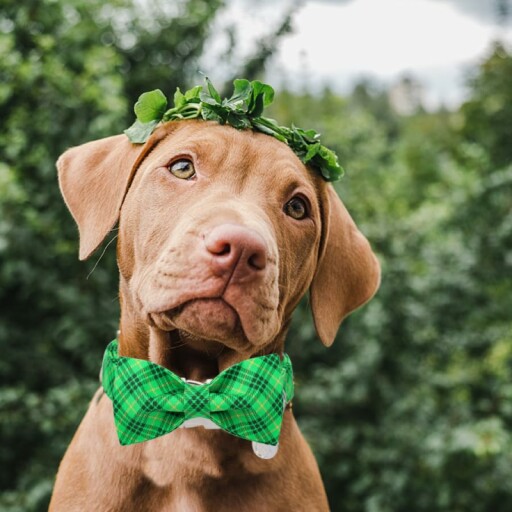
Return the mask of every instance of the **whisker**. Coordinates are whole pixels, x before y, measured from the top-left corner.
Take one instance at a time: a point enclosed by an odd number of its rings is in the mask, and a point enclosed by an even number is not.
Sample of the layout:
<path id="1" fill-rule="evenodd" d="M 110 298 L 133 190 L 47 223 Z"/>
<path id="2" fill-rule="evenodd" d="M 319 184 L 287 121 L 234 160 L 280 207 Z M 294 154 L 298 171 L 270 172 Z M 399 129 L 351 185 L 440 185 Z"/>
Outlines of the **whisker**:
<path id="1" fill-rule="evenodd" d="M 116 234 L 107 244 L 92 269 L 89 273 L 86 278 L 88 280 L 92 273 L 94 272 L 98 265 L 101 260 L 105 254 L 108 248 L 117 237 L 118 239 L 118 234 Z"/>

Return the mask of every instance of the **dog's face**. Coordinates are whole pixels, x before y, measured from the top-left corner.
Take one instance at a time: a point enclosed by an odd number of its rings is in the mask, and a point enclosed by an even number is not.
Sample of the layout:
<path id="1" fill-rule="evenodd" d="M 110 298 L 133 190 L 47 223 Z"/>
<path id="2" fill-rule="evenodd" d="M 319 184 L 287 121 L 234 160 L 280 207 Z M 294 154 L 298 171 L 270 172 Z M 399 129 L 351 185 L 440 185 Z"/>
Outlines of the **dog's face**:
<path id="1" fill-rule="evenodd" d="M 213 123 L 176 123 L 176 130 L 159 143 L 138 170 L 124 203 L 120 219 L 119 263 L 122 275 L 130 282 L 130 293 L 150 322 L 165 330 L 179 329 L 199 338 L 217 341 L 239 351 L 253 353 L 271 342 L 281 330 L 283 321 L 309 286 L 316 264 L 322 224 L 318 194 L 312 174 L 284 144 L 263 134 L 240 131 Z"/>
<path id="2" fill-rule="evenodd" d="M 314 172 L 306 168 L 286 145 L 269 136 L 202 121 L 179 121 L 162 126 L 143 147 L 130 145 L 123 135 L 71 149 L 59 160 L 60 184 L 66 201 L 79 226 L 81 238 L 81 258 L 87 257 L 98 245 L 119 217 L 118 261 L 122 279 L 122 302 L 131 305 L 148 328 L 171 333 L 176 331 L 187 334 L 187 341 L 200 351 L 203 340 L 225 346 L 246 356 L 261 352 L 281 337 L 298 302 L 310 286 L 313 313 L 319 336 L 325 344 L 330 344 L 343 317 L 372 296 L 380 281 L 378 264 L 366 240 L 360 233 L 331 187 Z"/>

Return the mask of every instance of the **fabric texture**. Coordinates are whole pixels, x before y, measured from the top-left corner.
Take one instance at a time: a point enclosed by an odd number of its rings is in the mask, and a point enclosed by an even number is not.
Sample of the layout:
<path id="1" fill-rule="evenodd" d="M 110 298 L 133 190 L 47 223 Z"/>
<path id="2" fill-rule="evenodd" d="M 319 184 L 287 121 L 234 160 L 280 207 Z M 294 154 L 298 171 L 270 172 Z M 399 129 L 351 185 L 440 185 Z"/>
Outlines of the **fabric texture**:
<path id="1" fill-rule="evenodd" d="M 106 394 L 113 402 L 115 423 L 120 443 L 126 445 L 142 442 L 171 432 L 182 425 L 186 420 L 199 417 L 209 419 L 230 434 L 247 440 L 277 446 L 285 405 L 292 400 L 294 391 L 292 366 L 289 356 L 284 354 L 282 358 L 276 353 L 245 360 L 226 369 L 208 383 L 196 385 L 187 382 L 168 369 L 152 362 L 118 355 L 118 343 L 115 339 L 108 345 L 103 359 L 102 384 Z"/>

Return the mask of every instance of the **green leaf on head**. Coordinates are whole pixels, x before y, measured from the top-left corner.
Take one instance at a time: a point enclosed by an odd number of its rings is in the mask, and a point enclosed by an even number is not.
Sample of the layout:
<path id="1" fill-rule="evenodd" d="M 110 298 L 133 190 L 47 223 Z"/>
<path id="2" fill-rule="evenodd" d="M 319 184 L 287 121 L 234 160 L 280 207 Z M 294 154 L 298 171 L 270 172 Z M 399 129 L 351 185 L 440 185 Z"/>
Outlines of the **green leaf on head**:
<path id="1" fill-rule="evenodd" d="M 155 129 L 159 122 L 158 120 L 154 120 L 146 123 L 142 123 L 137 119 L 131 127 L 124 131 L 124 132 L 128 137 L 131 142 L 139 144 L 145 143 Z"/>
<path id="2" fill-rule="evenodd" d="M 141 123 L 145 123 L 156 120 L 160 121 L 162 118 L 167 106 L 167 98 L 161 90 L 157 89 L 146 93 L 145 93 L 140 96 L 134 107 L 134 110 L 137 118 Z"/>

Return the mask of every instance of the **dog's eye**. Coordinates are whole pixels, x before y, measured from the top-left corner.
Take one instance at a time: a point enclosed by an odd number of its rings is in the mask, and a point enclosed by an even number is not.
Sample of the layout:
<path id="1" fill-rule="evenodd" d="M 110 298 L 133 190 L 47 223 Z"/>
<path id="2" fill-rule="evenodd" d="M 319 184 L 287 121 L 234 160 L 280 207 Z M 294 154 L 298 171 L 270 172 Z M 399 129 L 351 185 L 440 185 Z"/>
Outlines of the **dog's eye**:
<path id="1" fill-rule="evenodd" d="M 192 178 L 195 174 L 195 169 L 192 162 L 186 159 L 180 159 L 171 164 L 168 168 L 171 173 L 176 177 L 180 179 L 188 179 Z"/>
<path id="2" fill-rule="evenodd" d="M 295 196 L 289 201 L 285 204 L 284 208 L 284 212 L 289 216 L 297 220 L 301 220 L 305 218 L 308 212 L 307 207 L 306 201 L 299 196 Z"/>

